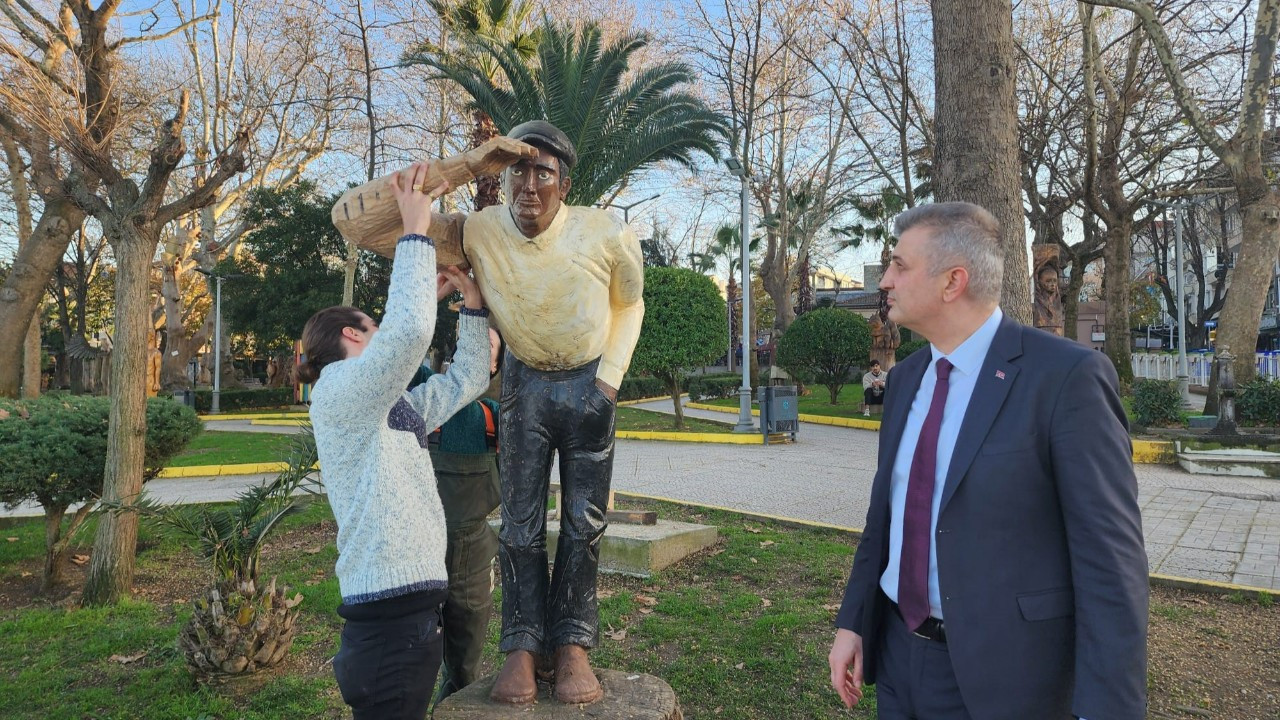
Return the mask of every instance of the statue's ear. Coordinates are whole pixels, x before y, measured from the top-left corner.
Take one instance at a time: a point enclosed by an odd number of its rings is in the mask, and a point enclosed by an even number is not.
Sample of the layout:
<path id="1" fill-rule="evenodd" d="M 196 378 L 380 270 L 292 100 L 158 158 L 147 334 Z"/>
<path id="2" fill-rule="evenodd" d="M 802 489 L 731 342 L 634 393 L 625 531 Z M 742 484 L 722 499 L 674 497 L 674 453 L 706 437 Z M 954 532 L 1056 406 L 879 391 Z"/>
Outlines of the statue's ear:
<path id="1" fill-rule="evenodd" d="M 560 199 L 562 202 L 566 200 L 567 196 L 572 184 L 572 180 L 570 176 L 566 176 L 561 179 L 559 193 Z"/>

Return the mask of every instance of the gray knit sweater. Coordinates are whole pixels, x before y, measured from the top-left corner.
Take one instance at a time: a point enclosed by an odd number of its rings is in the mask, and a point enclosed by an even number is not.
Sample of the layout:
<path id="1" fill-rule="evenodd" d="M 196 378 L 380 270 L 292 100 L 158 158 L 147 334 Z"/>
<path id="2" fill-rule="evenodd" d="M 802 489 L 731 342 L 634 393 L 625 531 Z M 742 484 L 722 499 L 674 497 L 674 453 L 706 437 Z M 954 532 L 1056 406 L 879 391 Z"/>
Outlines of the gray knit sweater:
<path id="1" fill-rule="evenodd" d="M 314 429 L 323 479 L 338 527 L 336 571 L 344 604 L 357 604 L 446 587 L 446 526 L 427 447 L 427 434 L 481 394 L 487 386 L 489 353 L 487 311 L 461 310 L 455 361 L 446 373 L 433 376 L 409 392 L 404 391 L 429 348 L 436 317 L 434 244 L 424 236 L 410 235 L 399 240 L 382 324 L 360 356 L 325 365 L 313 388 L 310 416 Z"/>

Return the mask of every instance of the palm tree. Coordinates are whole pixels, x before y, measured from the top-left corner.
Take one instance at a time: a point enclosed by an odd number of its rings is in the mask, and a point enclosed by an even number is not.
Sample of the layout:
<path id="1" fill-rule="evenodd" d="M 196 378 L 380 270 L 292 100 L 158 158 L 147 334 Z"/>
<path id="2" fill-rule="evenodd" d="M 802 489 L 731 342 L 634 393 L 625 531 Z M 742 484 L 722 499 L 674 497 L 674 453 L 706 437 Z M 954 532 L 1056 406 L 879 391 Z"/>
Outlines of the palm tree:
<path id="1" fill-rule="evenodd" d="M 696 80 L 694 70 L 684 63 L 663 63 L 631 71 L 628 61 L 650 41 L 646 33 L 628 34 L 606 44 L 598 24 L 588 22 L 578 30 L 558 25 L 544 16 L 537 43 L 536 62 L 527 62 L 515 48 L 483 36 L 472 39 L 470 54 L 489 56 L 500 70 L 501 78 L 489 77 L 481 66 L 455 55 L 419 55 L 412 59 L 439 71 L 435 77 L 453 81 L 470 96 L 472 109 L 485 113 L 502 133 L 527 120 L 546 119 L 564 131 L 576 145 L 579 159 L 572 172 L 573 184 L 566 202 L 573 205 L 592 205 L 612 190 L 620 191 L 638 171 L 667 160 L 692 169 L 696 150 L 714 157 L 727 129 L 724 119 L 691 94 L 678 89 Z"/>
<path id="2" fill-rule="evenodd" d="M 734 359 L 732 349 L 734 340 L 739 337 L 738 324 L 738 315 L 734 313 L 734 308 L 739 299 L 737 278 L 741 267 L 740 227 L 736 225 L 726 224 L 718 228 L 711 244 L 701 253 L 690 253 L 690 260 L 694 271 L 705 273 L 713 271 L 721 259 L 726 260 L 728 265 L 728 277 L 726 289 L 730 349 L 728 361 L 729 370 L 733 371 Z M 749 252 L 756 252 L 761 238 L 757 236 L 751 240 L 748 248 Z"/>
<path id="3" fill-rule="evenodd" d="M 517 4 L 511 0 L 427 0 L 439 17 L 446 31 L 456 34 L 462 42 L 461 51 L 451 52 L 444 44 L 422 43 L 404 55 L 403 63 L 431 65 L 427 59 L 448 59 L 452 62 L 471 67 L 494 83 L 499 76 L 499 68 L 492 55 L 486 52 L 470 52 L 481 39 L 507 49 L 524 62 L 532 60 L 538 44 L 539 30 L 525 31 L 533 6 L 529 0 L 523 0 Z M 471 147 L 477 147 L 500 134 L 492 118 L 482 110 L 472 107 Z M 473 209 L 477 211 L 499 202 L 500 181 L 496 175 L 484 175 L 476 178 L 476 192 Z"/>

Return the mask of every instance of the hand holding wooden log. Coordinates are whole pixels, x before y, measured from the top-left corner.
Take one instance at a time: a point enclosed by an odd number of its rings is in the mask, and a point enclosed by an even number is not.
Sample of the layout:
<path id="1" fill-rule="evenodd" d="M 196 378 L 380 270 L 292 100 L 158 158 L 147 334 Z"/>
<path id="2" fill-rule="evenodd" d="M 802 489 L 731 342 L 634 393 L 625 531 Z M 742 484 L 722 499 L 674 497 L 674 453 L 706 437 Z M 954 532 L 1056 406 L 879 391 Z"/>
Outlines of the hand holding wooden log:
<path id="1" fill-rule="evenodd" d="M 402 221 L 391 183 L 392 173 L 348 190 L 339 198 L 332 211 L 333 223 L 345 239 L 353 242 L 359 247 L 387 257 L 393 257 L 397 241 L 402 233 Z M 535 147 L 500 135 L 478 147 L 431 164 L 429 174 L 421 183 L 424 193 L 446 182 L 451 189 L 468 182 L 480 175 L 496 174 L 522 158 L 535 158 L 539 152 Z M 465 260 L 455 248 L 442 247 L 437 244 L 437 264 L 443 266 L 464 264 Z"/>

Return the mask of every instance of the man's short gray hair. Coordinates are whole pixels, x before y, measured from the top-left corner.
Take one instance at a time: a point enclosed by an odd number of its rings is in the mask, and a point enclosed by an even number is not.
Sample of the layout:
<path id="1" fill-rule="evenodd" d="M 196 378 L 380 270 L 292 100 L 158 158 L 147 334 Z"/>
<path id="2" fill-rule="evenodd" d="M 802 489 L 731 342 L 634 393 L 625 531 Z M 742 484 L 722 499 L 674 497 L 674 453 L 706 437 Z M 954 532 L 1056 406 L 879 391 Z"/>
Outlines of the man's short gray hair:
<path id="1" fill-rule="evenodd" d="M 955 265 L 965 267 L 969 275 L 969 294 L 978 301 L 1000 302 L 1004 265 L 999 239 L 1000 222 L 987 210 L 975 204 L 964 202 L 947 202 L 922 205 L 902 212 L 895 218 L 894 231 L 897 237 L 913 228 L 929 229 L 933 246 L 930 263 L 930 272 L 935 274 Z"/>

